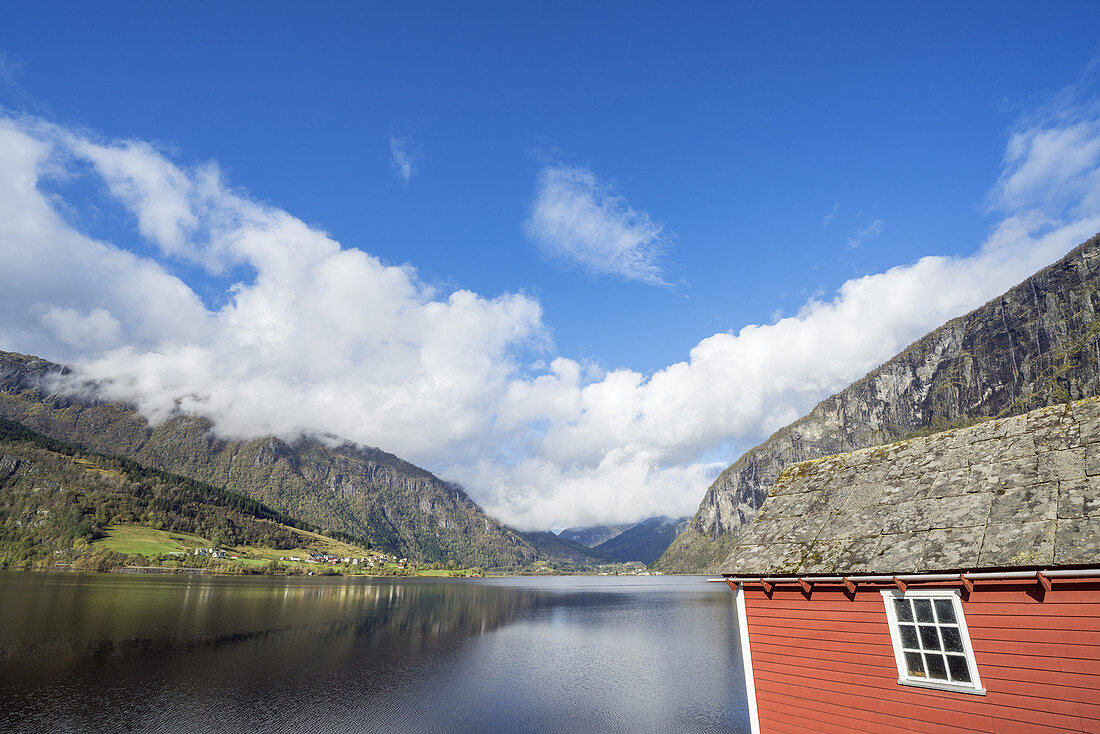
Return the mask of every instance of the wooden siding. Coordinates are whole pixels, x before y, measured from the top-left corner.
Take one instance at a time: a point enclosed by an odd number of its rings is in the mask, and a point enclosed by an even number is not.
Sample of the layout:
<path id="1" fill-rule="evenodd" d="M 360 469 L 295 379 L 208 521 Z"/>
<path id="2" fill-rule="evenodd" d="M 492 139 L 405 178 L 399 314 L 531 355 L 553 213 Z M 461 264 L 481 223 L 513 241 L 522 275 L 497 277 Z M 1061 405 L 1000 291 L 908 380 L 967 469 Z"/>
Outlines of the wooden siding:
<path id="1" fill-rule="evenodd" d="M 900 685 L 880 587 L 859 589 L 855 595 L 846 595 L 841 587 L 816 587 L 808 597 L 797 587 L 777 586 L 769 599 L 760 586 L 745 586 L 745 599 L 750 646 L 762 732 L 924 732 L 935 734 L 954 732 L 1100 732 L 1100 582 L 1059 581 L 1044 595 L 1037 582 L 1021 583 L 989 582 L 976 584 L 972 594 L 963 593 L 963 607 L 985 696 Z"/>

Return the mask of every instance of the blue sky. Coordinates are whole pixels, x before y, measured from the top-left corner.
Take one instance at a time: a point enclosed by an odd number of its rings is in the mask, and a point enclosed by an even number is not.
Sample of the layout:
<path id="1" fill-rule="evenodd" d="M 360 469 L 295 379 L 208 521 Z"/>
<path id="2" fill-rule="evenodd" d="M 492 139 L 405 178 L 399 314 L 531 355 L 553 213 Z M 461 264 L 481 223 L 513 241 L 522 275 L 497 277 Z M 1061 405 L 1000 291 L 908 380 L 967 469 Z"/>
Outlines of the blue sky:
<path id="1" fill-rule="evenodd" d="M 238 332 L 196 337 L 169 345 L 157 331 L 102 293 L 119 273 L 101 275 L 84 300 L 45 300 L 0 326 L 5 347 L 117 370 L 119 350 L 153 374 L 160 393 L 142 395 L 152 416 L 171 393 L 202 394 L 229 432 L 330 430 L 395 451 L 463 482 L 489 509 L 521 526 L 553 514 L 555 524 L 623 519 L 658 511 L 691 512 L 715 472 L 744 449 L 940 322 L 981 302 L 1067 250 L 1092 225 L 1094 65 L 1100 56 L 1100 4 L 1083 2 L 1048 5 L 1002 2 L 883 7 L 881 3 L 817 4 L 479 4 L 9 4 L 0 27 L 0 101 L 21 136 L 64 150 L 65 175 L 38 173 L 37 188 L 72 229 L 135 256 L 194 291 L 210 322 L 266 271 L 252 250 L 212 256 L 211 212 L 240 214 L 243 201 L 294 217 L 348 250 L 414 269 L 412 300 L 429 312 L 456 291 L 469 291 L 487 305 L 515 296 L 511 316 L 485 315 L 466 344 L 492 358 L 465 376 L 495 388 L 433 398 L 433 411 L 457 402 L 490 423 L 462 416 L 425 446 L 383 409 L 389 371 L 371 372 L 355 416 L 321 412 L 304 425 L 274 415 L 253 424 L 236 414 L 256 411 L 197 373 L 167 377 L 156 361 L 175 349 L 243 339 Z M 845 285 L 930 256 L 946 256 L 944 286 L 960 289 L 960 297 L 877 326 L 873 349 L 854 337 L 837 337 L 852 350 L 820 357 L 822 374 L 796 370 L 773 397 L 732 396 L 728 411 L 684 418 L 684 427 L 667 428 L 684 410 L 638 392 L 659 393 L 659 379 L 709 339 L 792 316 L 809 333 L 847 319 Z M 202 224 L 179 235 L 152 226 L 154 199 L 124 194 L 138 164 L 89 153 L 86 142 L 118 153 L 126 141 L 143 143 L 142 171 L 177 169 L 168 179 L 197 181 L 204 166 L 218 166 L 219 193 L 188 198 Z M 706 379 L 740 380 L 753 395 L 784 342 L 774 329 L 748 357 L 745 338 Z M 351 375 L 365 359 L 389 360 L 374 322 L 330 359 Z M 280 383 L 334 390 L 329 376 L 288 361 Z M 410 339 L 428 385 L 463 382 L 427 369 L 436 342 Z M 1070 183 L 1044 169 L 1028 180 L 1050 150 L 1073 157 Z M 557 357 L 579 365 L 571 393 L 550 366 Z M 150 372 L 120 380 L 120 394 L 148 388 Z M 1006 237 L 1017 234 L 994 264 L 976 259 Z M 699 378 L 668 388 L 681 396 L 711 384 Z M 1057 198 L 1036 194 L 1035 181 L 1061 185 Z M 835 305 L 831 318 L 812 321 L 814 303 Z M 312 325 L 317 330 L 339 328 L 335 310 Z M 73 336 L 98 324 L 108 341 Z M 32 246 L 11 233 L 0 249 Z M 531 397 L 553 380 L 560 395 Z"/>

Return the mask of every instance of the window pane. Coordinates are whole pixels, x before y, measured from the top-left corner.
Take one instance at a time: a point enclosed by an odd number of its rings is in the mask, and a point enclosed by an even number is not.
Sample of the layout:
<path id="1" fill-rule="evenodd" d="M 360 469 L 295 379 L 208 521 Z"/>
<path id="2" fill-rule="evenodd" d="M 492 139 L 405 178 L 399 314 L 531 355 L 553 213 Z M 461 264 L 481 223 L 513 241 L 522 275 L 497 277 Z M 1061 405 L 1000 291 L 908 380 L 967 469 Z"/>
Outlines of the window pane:
<path id="1" fill-rule="evenodd" d="M 935 625 L 920 625 L 920 638 L 923 649 L 937 651 L 941 650 L 940 642 Z"/>
<path id="2" fill-rule="evenodd" d="M 963 652 L 964 650 L 959 629 L 952 626 L 945 626 L 940 629 L 945 649 L 949 652 Z"/>
<path id="3" fill-rule="evenodd" d="M 930 623 L 934 622 L 931 599 L 914 599 L 913 602 L 916 614 L 917 621 Z"/>
<path id="4" fill-rule="evenodd" d="M 947 680 L 946 666 L 942 655 L 926 653 L 924 655 L 929 677 L 938 680 Z"/>
<path id="5" fill-rule="evenodd" d="M 947 658 L 952 680 L 956 682 L 971 682 L 971 678 L 965 656 L 959 655 L 948 655 Z"/>
<path id="6" fill-rule="evenodd" d="M 895 652 L 904 658 L 903 678 L 941 682 L 945 684 L 971 688 L 976 685 L 973 676 L 974 660 L 966 654 L 968 642 L 963 639 L 963 614 L 956 604 L 956 597 L 937 596 L 923 596 L 918 594 L 885 598 L 887 612 L 892 611 L 895 624 Z"/>
<path id="7" fill-rule="evenodd" d="M 934 603 L 939 624 L 956 624 L 957 622 L 954 611 L 953 603 L 951 599 L 935 599 Z"/>

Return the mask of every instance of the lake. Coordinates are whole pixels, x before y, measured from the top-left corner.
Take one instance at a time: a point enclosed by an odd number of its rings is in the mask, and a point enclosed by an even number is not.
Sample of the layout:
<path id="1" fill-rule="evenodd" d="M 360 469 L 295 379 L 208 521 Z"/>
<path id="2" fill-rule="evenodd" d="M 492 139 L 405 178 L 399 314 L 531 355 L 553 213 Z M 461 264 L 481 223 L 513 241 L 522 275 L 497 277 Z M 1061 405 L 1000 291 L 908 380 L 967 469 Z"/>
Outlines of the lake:
<path id="1" fill-rule="evenodd" d="M 702 577 L 562 577 L 479 579 L 254 578 L 0 573 L 0 732 L 736 732 L 749 731 L 732 593 L 725 585 L 709 584 Z"/>

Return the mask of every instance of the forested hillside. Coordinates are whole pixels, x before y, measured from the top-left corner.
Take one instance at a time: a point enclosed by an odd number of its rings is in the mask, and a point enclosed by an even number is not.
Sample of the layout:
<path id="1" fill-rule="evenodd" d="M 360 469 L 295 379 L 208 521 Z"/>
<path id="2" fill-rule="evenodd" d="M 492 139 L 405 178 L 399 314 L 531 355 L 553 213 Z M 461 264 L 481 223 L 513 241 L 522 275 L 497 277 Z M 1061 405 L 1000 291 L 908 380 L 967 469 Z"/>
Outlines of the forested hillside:
<path id="1" fill-rule="evenodd" d="M 109 525 L 135 524 L 209 539 L 213 545 L 247 545 L 294 549 L 302 541 L 295 528 L 310 531 L 314 529 L 241 494 L 138 464 L 131 460 L 90 451 L 38 434 L 13 421 L 0 418 L 0 567 L 48 561 L 55 555 L 90 549 L 89 544 L 103 537 Z"/>
<path id="2" fill-rule="evenodd" d="M 15 420 L 42 433 L 88 449 L 119 456 L 240 493 L 289 516 L 420 562 L 455 561 L 463 565 L 490 568 L 521 568 L 537 558 L 538 552 L 520 535 L 487 516 L 458 486 L 444 482 L 430 473 L 381 450 L 330 439 L 302 437 L 290 442 L 271 436 L 245 441 L 223 439 L 207 420 L 183 414 L 153 426 L 128 406 L 57 390 L 55 379 L 65 369 L 56 364 L 30 356 L 0 352 L 0 416 Z"/>

